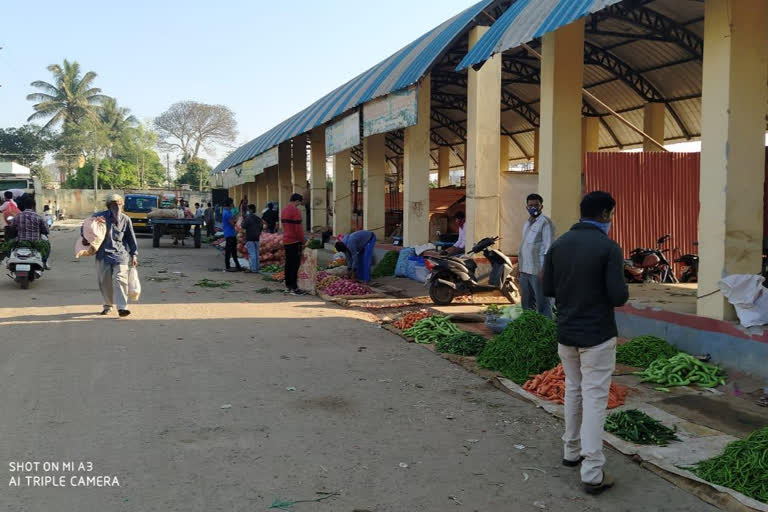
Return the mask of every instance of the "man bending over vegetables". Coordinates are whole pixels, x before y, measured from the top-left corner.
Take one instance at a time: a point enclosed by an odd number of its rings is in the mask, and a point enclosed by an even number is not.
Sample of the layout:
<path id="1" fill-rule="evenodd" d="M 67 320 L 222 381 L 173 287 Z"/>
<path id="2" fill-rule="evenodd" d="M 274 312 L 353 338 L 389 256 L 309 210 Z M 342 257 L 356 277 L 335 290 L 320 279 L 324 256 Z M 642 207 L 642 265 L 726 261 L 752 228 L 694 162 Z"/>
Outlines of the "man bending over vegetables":
<path id="1" fill-rule="evenodd" d="M 620 247 L 608 237 L 616 203 L 609 193 L 597 191 L 585 196 L 581 203 L 581 220 L 568 232 L 553 243 L 545 258 L 543 273 L 543 288 L 546 296 L 555 298 L 557 307 L 558 351 L 565 373 L 565 424 L 563 465 L 570 467 L 581 466 L 581 477 L 586 493 L 599 494 L 614 485 L 614 480 L 602 470 L 606 460 L 603 451 L 603 432 L 612 374 L 615 368 L 617 333 L 614 308 L 624 305 L 628 299 L 628 289 L 623 276 L 623 255 Z"/>
<path id="2" fill-rule="evenodd" d="M 360 230 L 345 236 L 342 241 L 337 242 L 335 245 L 336 251 L 345 253 L 347 262 L 347 266 L 350 277 L 363 282 L 369 282 L 371 279 L 371 268 L 374 250 L 376 242 L 376 235 L 372 231 Z"/>

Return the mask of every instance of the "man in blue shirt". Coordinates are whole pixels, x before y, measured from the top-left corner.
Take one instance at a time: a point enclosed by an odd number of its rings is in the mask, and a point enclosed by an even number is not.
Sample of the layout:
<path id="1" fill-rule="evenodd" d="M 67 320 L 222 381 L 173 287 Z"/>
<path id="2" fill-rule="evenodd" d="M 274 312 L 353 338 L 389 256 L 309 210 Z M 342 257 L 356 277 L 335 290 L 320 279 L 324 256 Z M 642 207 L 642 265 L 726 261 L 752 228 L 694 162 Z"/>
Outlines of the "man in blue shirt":
<path id="1" fill-rule="evenodd" d="M 346 254 L 347 264 L 348 269 L 351 275 L 356 279 L 363 282 L 369 282 L 371 278 L 371 268 L 376 239 L 375 233 L 365 230 L 360 230 L 345 236 L 342 241 L 338 242 L 335 246 L 338 252 L 342 252 Z"/>
<path id="2" fill-rule="evenodd" d="M 222 221 L 223 233 L 226 241 L 225 248 L 225 271 L 230 272 L 238 272 L 242 271 L 238 258 L 237 249 L 237 234 L 235 226 L 236 222 L 236 218 L 232 211 L 233 203 L 233 199 L 228 198 L 225 204 L 222 217 Z M 234 260 L 235 268 L 231 268 L 230 263 L 230 257 Z"/>
<path id="3" fill-rule="evenodd" d="M 124 201 L 120 195 L 114 194 L 108 197 L 106 201 L 107 210 L 93 215 L 106 224 L 106 235 L 96 254 L 97 272 L 99 287 L 103 297 L 103 306 L 102 315 L 108 315 L 116 304 L 120 318 L 131 314 L 127 307 L 128 301 L 128 280 L 129 266 L 137 266 L 137 245 L 131 220 L 128 216 L 122 213 Z"/>

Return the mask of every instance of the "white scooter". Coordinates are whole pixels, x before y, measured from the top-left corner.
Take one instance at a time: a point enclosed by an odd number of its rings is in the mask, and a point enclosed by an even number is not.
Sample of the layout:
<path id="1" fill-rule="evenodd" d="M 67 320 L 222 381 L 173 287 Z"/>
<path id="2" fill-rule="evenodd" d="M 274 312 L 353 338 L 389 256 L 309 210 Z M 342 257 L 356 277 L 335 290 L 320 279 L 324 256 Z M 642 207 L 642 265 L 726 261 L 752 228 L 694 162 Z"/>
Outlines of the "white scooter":
<path id="1" fill-rule="evenodd" d="M 22 289 L 28 289 L 31 282 L 41 278 L 45 270 L 41 254 L 36 249 L 20 247 L 12 250 L 10 255 L 6 260 L 6 267 L 9 272 L 9 276 L 17 282 Z M 9 217 L 9 223 L 13 219 Z"/>

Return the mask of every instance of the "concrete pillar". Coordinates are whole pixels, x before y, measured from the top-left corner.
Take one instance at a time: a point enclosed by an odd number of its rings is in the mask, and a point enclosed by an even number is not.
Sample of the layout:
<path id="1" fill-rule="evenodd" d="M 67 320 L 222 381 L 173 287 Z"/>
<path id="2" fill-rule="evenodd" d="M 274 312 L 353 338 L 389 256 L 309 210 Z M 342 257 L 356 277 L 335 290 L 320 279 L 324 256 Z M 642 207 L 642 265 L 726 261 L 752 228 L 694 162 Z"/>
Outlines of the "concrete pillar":
<path id="1" fill-rule="evenodd" d="M 327 225 L 327 166 L 325 146 L 325 131 L 323 126 L 313 129 L 310 135 L 311 151 L 311 219 L 313 226 L 323 226 Z"/>
<path id="2" fill-rule="evenodd" d="M 599 151 L 599 139 L 600 117 L 582 117 L 582 153 L 595 152 Z"/>
<path id="3" fill-rule="evenodd" d="M 306 136 L 300 136 L 293 139 L 292 166 L 292 191 L 300 194 L 308 200 L 307 193 L 307 161 L 306 140 Z"/>
<path id="4" fill-rule="evenodd" d="M 539 152 L 540 144 L 540 129 L 535 127 L 534 132 L 534 169 L 533 167 L 534 172 L 539 172 L 540 168 L 540 150 Z"/>
<path id="5" fill-rule="evenodd" d="M 764 0 L 706 0 L 705 9 L 702 114 L 702 141 L 699 228 L 699 253 L 701 257 L 698 291 L 697 313 L 701 316 L 729 320 L 735 318 L 734 310 L 717 290 L 719 279 L 732 274 L 757 274 L 761 267 L 763 232 L 763 187 L 765 176 L 765 125 L 768 73 L 768 3 Z"/>
<path id="6" fill-rule="evenodd" d="M 584 23 L 582 19 L 543 36 L 542 43 L 539 191 L 544 200 L 544 213 L 552 219 L 560 234 L 578 220 L 581 195 L 582 149 L 582 128 L 581 124 L 583 73 Z"/>
<path id="7" fill-rule="evenodd" d="M 431 78 L 428 74 L 419 84 L 418 93 L 418 123 L 414 126 L 406 128 L 404 132 L 404 212 L 403 233 L 405 246 L 411 246 L 422 245 L 428 242 L 429 234 L 429 182 L 430 160 L 430 124 Z"/>
<path id="8" fill-rule="evenodd" d="M 499 155 L 499 170 L 501 174 L 505 173 L 509 171 L 510 151 L 510 138 L 506 135 L 500 135 L 500 142 L 499 146 L 500 150 Z"/>
<path id="9" fill-rule="evenodd" d="M 466 247 L 471 247 L 478 241 L 486 237 L 492 237 L 500 235 L 500 176 L 498 170 L 500 161 L 501 91 L 501 71 L 502 55 L 497 55 L 487 61 L 478 72 L 469 68 L 468 75 L 466 185 Z M 489 28 L 479 25 L 469 32 L 469 48 L 472 48 Z"/>
<path id="10" fill-rule="evenodd" d="M 363 144 L 364 158 L 363 197 L 363 229 L 375 232 L 378 240 L 383 240 L 385 236 L 385 177 L 387 164 L 386 159 L 386 134 L 377 134 L 364 139 Z"/>
<path id="11" fill-rule="evenodd" d="M 266 168 L 264 173 L 265 181 L 266 194 L 268 202 L 277 202 L 279 199 L 278 174 L 278 166 L 271 166 L 273 167 Z"/>
<path id="12" fill-rule="evenodd" d="M 351 150 L 345 150 L 333 156 L 333 199 L 334 203 L 333 208 L 333 232 L 335 235 L 344 234 L 348 234 L 351 228 L 351 215 L 352 211 L 351 190 Z"/>
<path id="13" fill-rule="evenodd" d="M 438 149 L 438 187 L 447 187 L 451 185 L 450 178 L 450 158 L 451 148 L 447 146 L 440 146 Z"/>
<path id="14" fill-rule="evenodd" d="M 647 103 L 644 107 L 644 127 L 643 131 L 655 140 L 663 144 L 665 133 L 665 105 L 662 103 Z M 648 139 L 644 139 L 643 146 L 643 151 L 648 152 L 658 152 L 662 150 L 659 147 L 651 143 Z"/>
<path id="15" fill-rule="evenodd" d="M 257 212 L 260 216 L 263 209 L 264 209 L 267 201 L 266 198 L 266 189 L 265 184 L 264 175 L 263 173 L 256 176 L 255 181 L 256 196 L 255 197 L 255 204 L 257 208 Z"/>
<path id="16" fill-rule="evenodd" d="M 282 142 L 278 147 L 278 185 L 279 205 L 281 211 L 288 203 L 293 190 L 292 179 L 292 160 L 291 141 Z"/>

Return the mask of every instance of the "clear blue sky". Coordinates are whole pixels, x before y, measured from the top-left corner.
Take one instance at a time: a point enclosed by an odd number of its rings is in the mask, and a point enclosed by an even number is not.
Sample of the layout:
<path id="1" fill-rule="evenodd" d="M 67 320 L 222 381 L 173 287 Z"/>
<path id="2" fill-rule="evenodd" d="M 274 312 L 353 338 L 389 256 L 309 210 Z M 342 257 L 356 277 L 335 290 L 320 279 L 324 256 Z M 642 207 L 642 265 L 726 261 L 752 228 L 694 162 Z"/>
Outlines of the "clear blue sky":
<path id="1" fill-rule="evenodd" d="M 42 0 L 33 4 L 17 1 L 3 2 L 0 60 L 0 127 L 20 126 L 33 111 L 25 96 L 34 90 L 28 85 L 35 80 L 51 80 L 46 66 L 67 59 L 79 61 L 83 69 L 98 72 L 97 85 L 143 120 L 156 116 L 174 102 L 187 99 L 227 105 L 236 113 L 240 131 L 239 143 L 255 137 L 394 52 L 433 27 L 473 4 L 474 0 L 388 0 L 384 3 L 367 0 L 232 1 L 228 0 L 208 1 L 189 0 L 113 2 Z"/>

